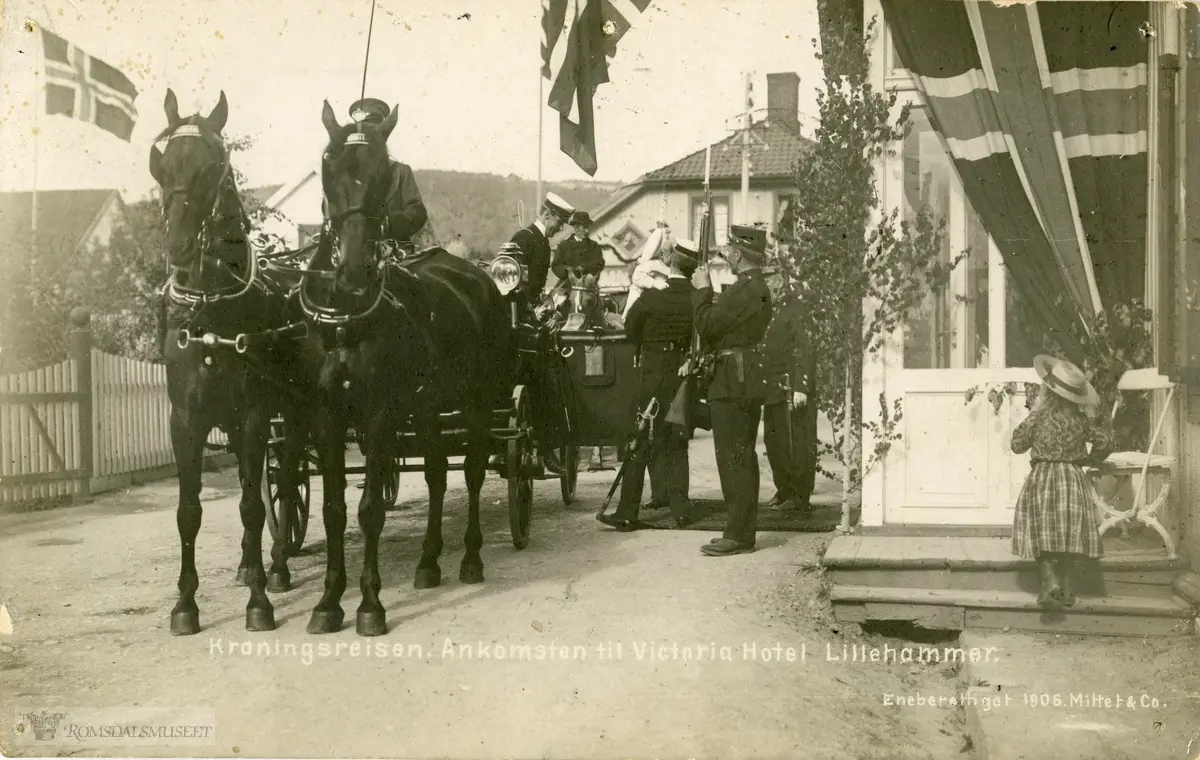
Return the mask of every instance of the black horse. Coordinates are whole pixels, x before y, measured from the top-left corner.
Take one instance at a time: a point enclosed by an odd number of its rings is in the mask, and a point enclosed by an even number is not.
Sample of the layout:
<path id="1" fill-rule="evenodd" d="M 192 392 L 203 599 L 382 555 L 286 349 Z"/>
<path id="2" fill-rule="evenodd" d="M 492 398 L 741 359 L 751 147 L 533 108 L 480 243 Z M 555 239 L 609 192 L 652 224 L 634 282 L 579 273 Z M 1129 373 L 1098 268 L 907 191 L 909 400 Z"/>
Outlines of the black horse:
<path id="1" fill-rule="evenodd" d="M 265 593 L 290 589 L 287 549 L 291 518 L 299 512 L 300 498 L 296 475 L 305 444 L 303 435 L 293 435 L 282 444 L 279 484 L 282 523 L 273 547 L 270 576 L 264 572 L 261 543 L 266 510 L 261 488 L 273 412 L 282 413 L 292 430 L 304 430 L 303 408 L 288 400 L 303 397 L 299 388 L 302 343 L 279 333 L 274 341 L 267 338 L 289 324 L 288 285 L 260 273 L 248 239 L 250 223 L 239 198 L 222 134 L 229 113 L 224 93 L 209 116 L 180 117 L 175 94 L 169 89 L 164 106 L 169 123 L 150 152 L 150 172 L 162 189 L 166 255 L 171 273 L 162 300 L 160 344 L 167 361 L 168 394 L 171 404 L 170 428 L 179 481 L 177 524 L 182 546 L 178 601 L 171 615 L 171 633 L 181 636 L 200 631 L 195 595 L 198 583 L 194 549 L 203 514 L 200 502 L 202 462 L 206 439 L 214 427 L 224 431 L 238 460 L 242 494 L 239 507 L 244 530 L 238 580 L 251 588 L 245 626 L 252 631 L 275 630 L 273 607 Z"/>
<path id="2" fill-rule="evenodd" d="M 325 591 L 308 624 L 310 634 L 339 631 L 344 616 L 340 603 L 346 584 L 344 537 L 346 522 L 344 446 L 349 425 L 360 435 L 367 477 L 357 515 L 365 540 L 361 587 L 363 598 L 357 612 L 356 629 L 361 636 L 386 633 L 386 613 L 379 599 L 378 549 L 386 505 L 381 491 L 393 472 L 399 431 L 411 430 L 423 460 L 430 501 L 427 527 L 414 584 L 419 590 L 440 584 L 441 523 L 451 441 L 443 438 L 442 413 L 459 413 L 466 440 L 465 478 L 469 491 L 468 523 L 459 580 L 467 584 L 483 581 L 479 500 L 492 445 L 490 427 L 493 410 L 507 405 L 515 370 L 515 353 L 507 303 L 486 272 L 438 247 L 398 260 L 389 237 L 388 208 L 399 180 L 385 142 L 398 121 L 396 109 L 380 124 L 340 125 L 327 101 L 321 118 L 331 139 L 321 159 L 326 222 L 319 249 L 301 289 L 301 302 L 324 346 L 325 360 L 318 380 L 320 407 L 315 427 L 324 485 L 323 519 L 328 540 Z"/>

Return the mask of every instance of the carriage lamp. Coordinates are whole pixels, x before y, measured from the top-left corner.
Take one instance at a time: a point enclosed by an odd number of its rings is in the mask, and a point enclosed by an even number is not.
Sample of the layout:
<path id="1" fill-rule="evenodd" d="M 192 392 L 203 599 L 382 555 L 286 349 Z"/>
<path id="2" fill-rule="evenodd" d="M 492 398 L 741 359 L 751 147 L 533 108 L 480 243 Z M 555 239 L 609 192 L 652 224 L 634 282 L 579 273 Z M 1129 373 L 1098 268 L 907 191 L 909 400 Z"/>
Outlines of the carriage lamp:
<path id="1" fill-rule="evenodd" d="M 489 267 L 489 273 L 499 289 L 502 295 L 507 295 L 514 290 L 521 284 L 523 271 L 521 266 L 513 257 L 502 255 L 495 258 Z"/>

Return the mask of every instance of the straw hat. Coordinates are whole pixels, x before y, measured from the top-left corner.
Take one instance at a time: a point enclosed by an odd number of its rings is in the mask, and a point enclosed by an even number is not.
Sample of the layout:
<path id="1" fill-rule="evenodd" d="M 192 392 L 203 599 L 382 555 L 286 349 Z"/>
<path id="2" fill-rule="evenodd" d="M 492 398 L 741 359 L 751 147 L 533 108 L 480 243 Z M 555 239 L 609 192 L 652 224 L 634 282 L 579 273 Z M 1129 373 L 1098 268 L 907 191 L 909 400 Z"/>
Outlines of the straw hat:
<path id="1" fill-rule="evenodd" d="M 1037 355 L 1033 362 L 1035 369 L 1045 385 L 1054 393 L 1074 403 L 1089 407 L 1098 406 L 1100 398 L 1082 370 L 1070 362 L 1047 355 Z"/>

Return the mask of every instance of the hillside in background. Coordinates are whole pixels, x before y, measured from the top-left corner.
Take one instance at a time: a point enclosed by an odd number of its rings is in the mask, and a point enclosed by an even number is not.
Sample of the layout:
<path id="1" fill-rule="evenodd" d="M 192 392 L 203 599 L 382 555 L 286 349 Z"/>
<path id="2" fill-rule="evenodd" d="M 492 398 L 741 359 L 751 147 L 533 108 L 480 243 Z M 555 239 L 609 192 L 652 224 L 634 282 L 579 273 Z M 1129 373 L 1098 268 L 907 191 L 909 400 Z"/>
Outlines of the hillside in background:
<path id="1" fill-rule="evenodd" d="M 415 169 L 414 174 L 429 215 L 434 238 L 444 245 L 459 237 L 474 256 L 491 257 L 521 225 L 517 217 L 518 202 L 524 203 L 524 224 L 530 223 L 535 216 L 536 182 L 512 175 L 506 177 L 491 174 Z M 544 190 L 558 194 L 579 209 L 591 212 L 603 205 L 621 183 L 578 181 L 572 182 L 545 183 Z"/>

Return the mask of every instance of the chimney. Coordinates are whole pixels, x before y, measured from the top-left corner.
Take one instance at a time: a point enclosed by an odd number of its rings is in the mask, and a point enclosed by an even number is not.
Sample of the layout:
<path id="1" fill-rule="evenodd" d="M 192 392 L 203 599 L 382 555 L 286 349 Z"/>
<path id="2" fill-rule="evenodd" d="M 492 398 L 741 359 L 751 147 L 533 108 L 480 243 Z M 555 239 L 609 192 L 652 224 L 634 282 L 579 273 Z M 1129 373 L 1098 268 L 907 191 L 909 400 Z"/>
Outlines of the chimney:
<path id="1" fill-rule="evenodd" d="M 795 72 L 783 72 L 767 74 L 767 100 L 768 120 L 777 123 L 784 124 L 795 130 L 799 130 L 798 108 L 800 79 Z"/>

